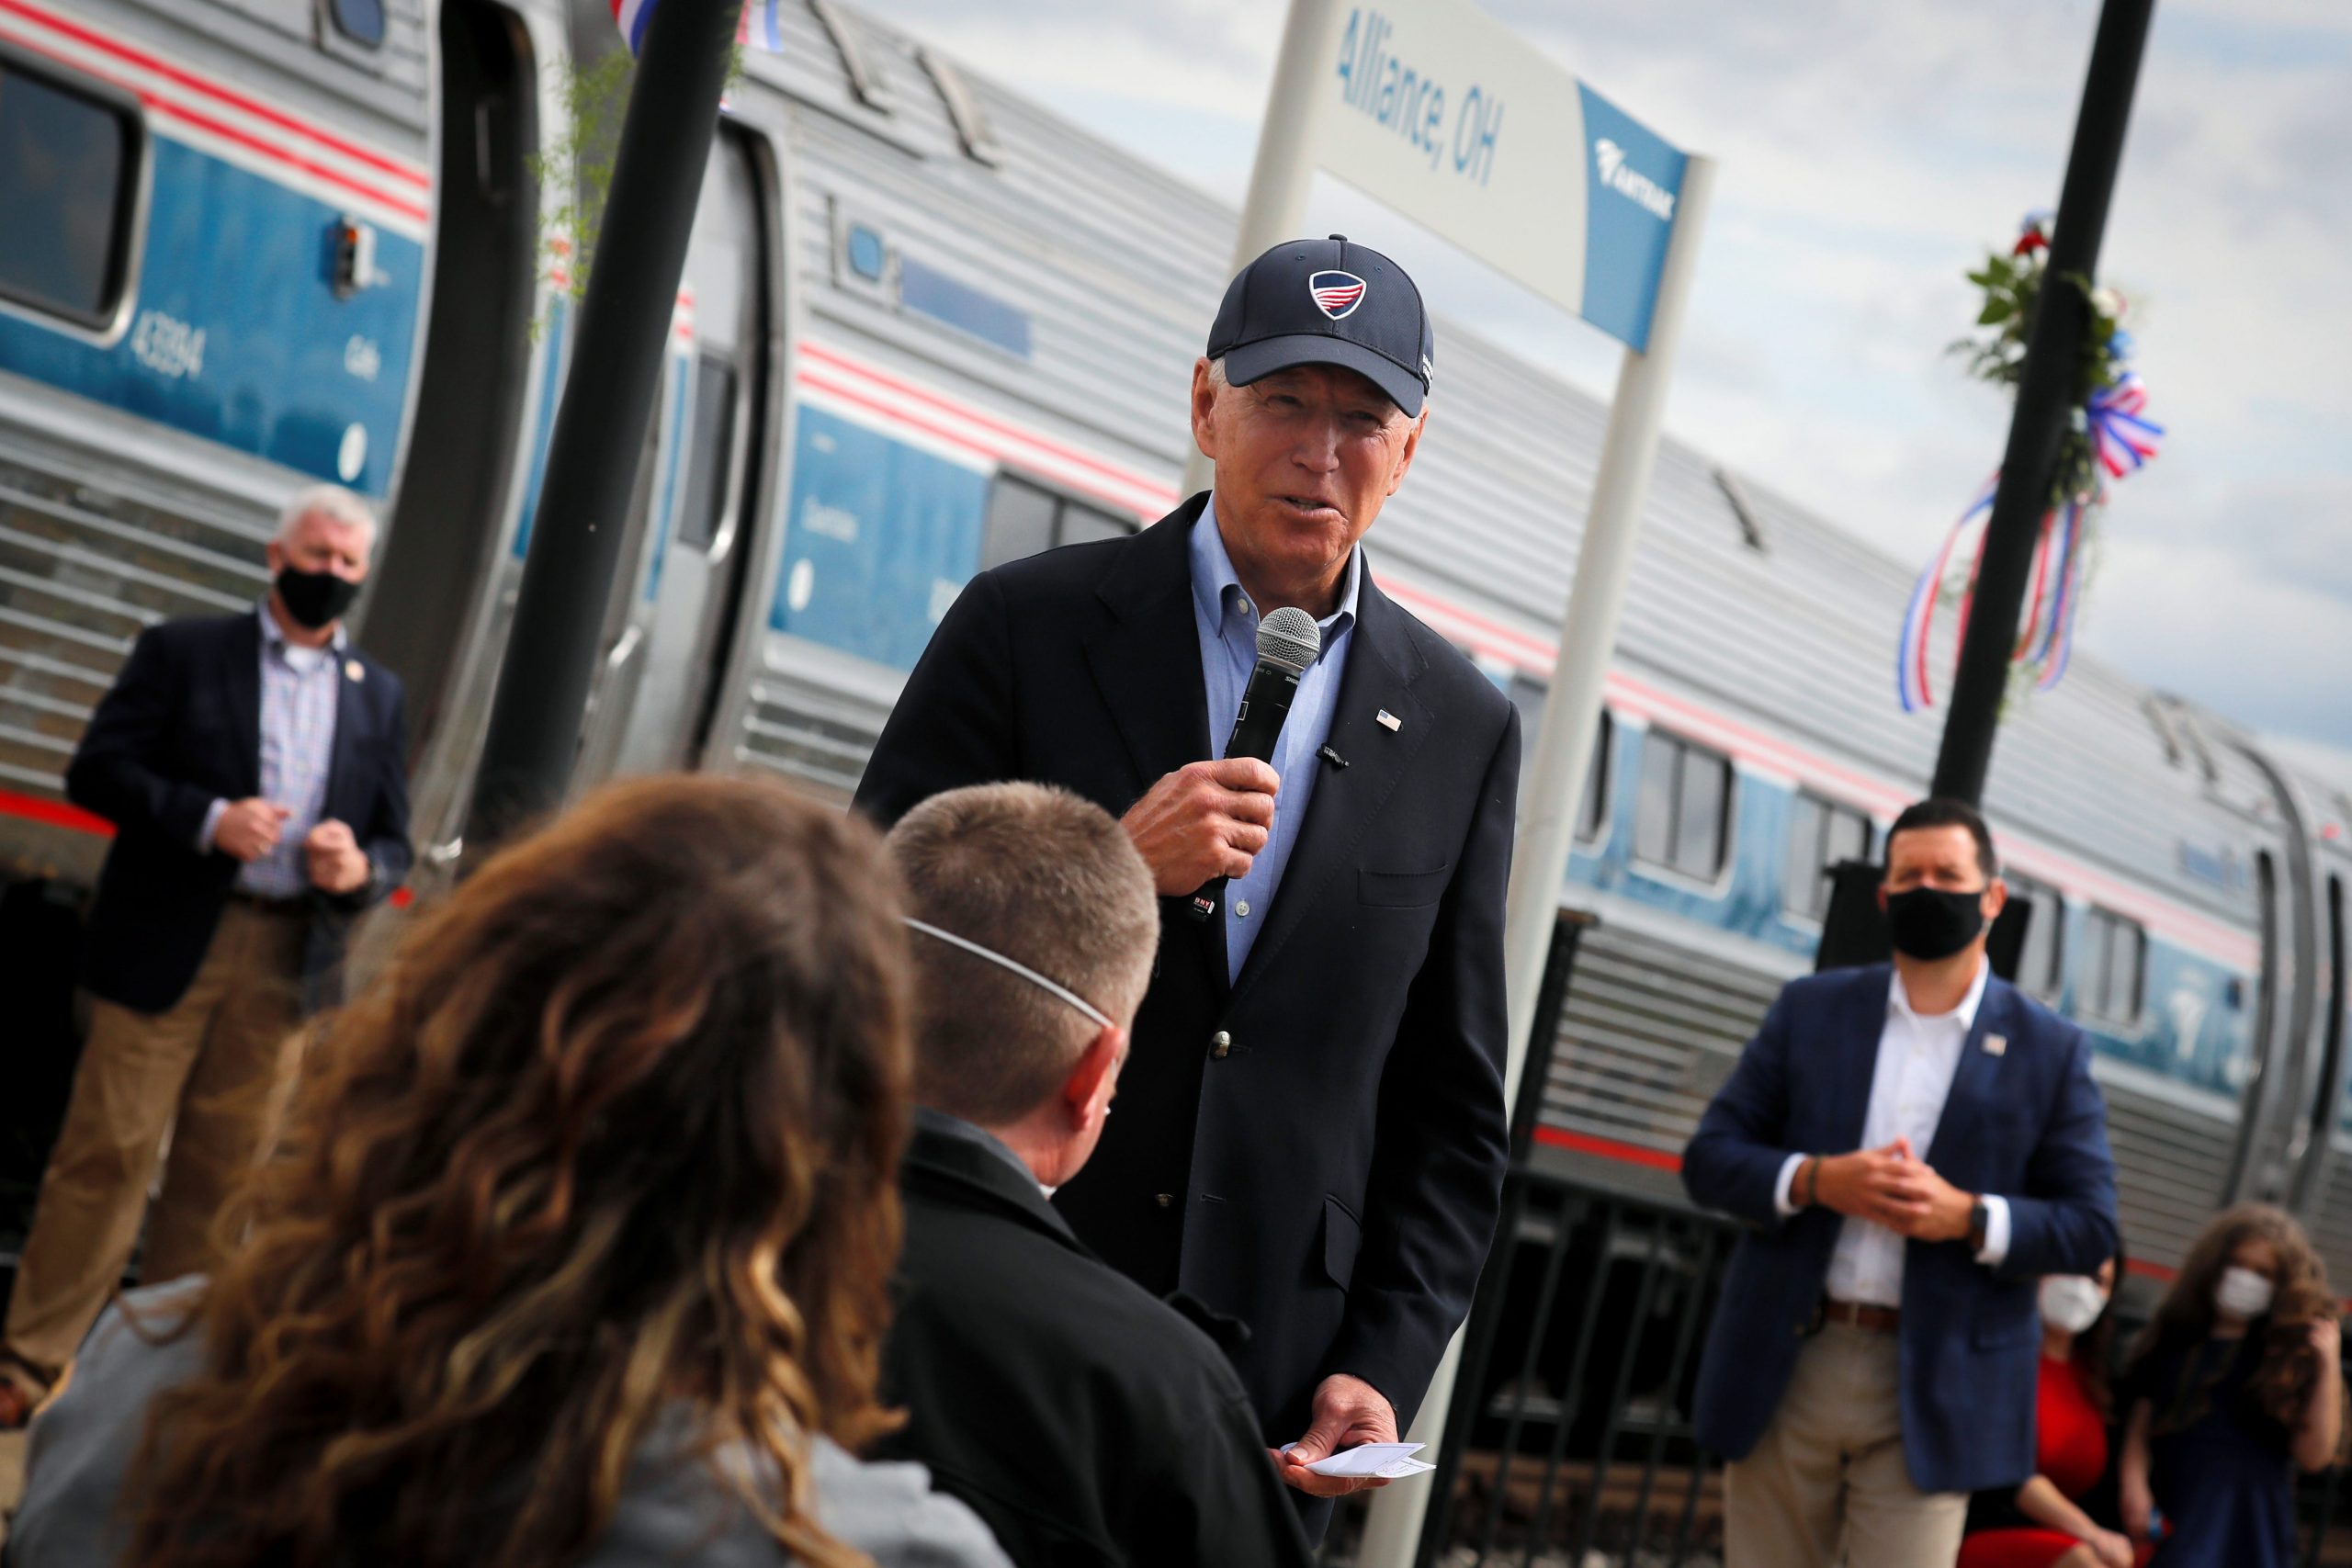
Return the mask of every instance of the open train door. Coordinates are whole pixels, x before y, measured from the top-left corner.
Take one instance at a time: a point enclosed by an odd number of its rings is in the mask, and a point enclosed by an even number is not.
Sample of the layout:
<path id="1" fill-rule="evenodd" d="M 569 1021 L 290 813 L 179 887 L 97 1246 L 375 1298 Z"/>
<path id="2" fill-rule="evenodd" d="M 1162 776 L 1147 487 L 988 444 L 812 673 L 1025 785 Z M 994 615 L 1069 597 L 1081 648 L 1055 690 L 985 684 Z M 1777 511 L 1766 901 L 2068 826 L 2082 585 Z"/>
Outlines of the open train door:
<path id="1" fill-rule="evenodd" d="M 521 16 L 489 0 L 447 0 L 438 9 L 435 205 L 428 327 L 401 479 L 364 608 L 363 643 L 401 676 L 407 691 L 410 758 L 413 774 L 437 741 L 470 746 L 458 699 L 470 635 L 499 560 L 526 422 L 537 282 L 537 184 L 530 164 L 539 146 L 537 50 Z"/>
<path id="2" fill-rule="evenodd" d="M 637 773 L 688 766 L 699 760 L 709 732 L 750 565 L 757 556 L 763 451 L 769 410 L 770 274 L 772 266 L 755 149 L 748 136 L 725 126 L 712 146 L 681 293 L 691 304 L 693 351 L 670 395 L 680 400 L 674 424 L 683 475 L 662 506 L 643 593 L 652 605 L 636 657 L 642 666 L 623 722 L 614 770 Z"/>

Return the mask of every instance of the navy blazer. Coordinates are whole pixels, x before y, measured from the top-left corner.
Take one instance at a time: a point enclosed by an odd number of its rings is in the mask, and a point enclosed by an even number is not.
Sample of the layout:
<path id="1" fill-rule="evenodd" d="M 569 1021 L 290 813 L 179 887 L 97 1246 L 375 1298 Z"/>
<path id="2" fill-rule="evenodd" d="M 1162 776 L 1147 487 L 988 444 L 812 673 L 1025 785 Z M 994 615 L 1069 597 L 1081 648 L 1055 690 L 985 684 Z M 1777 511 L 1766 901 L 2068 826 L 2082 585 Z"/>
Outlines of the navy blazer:
<path id="1" fill-rule="evenodd" d="M 65 775 L 68 798 L 116 826 L 86 932 L 85 984 L 96 997 L 143 1012 L 162 1012 L 177 1003 L 196 976 L 241 864 L 221 852 L 199 852 L 195 847 L 211 801 L 253 796 L 260 788 L 261 626 L 256 611 L 232 616 L 173 620 L 146 628 L 91 720 Z M 371 863 L 370 881 L 350 896 L 314 893 L 303 972 L 305 1009 L 333 1000 L 349 919 L 398 886 L 412 865 L 404 750 L 403 689 L 396 674 L 353 647 L 339 650 L 335 726 L 323 815 L 348 824 Z"/>
<path id="2" fill-rule="evenodd" d="M 1348 767 L 1327 766 L 1249 962 L 1229 984 L 1223 913 L 1196 922 L 1165 901 L 1156 974 L 1136 1021 L 1117 1107 L 1093 1158 L 1055 1201 L 1088 1247 L 1158 1295 L 1178 1290 L 1250 1330 L 1232 1354 L 1272 1443 L 1299 1438 L 1320 1379 L 1342 1371 L 1370 1382 L 1408 1423 L 1469 1301 L 1493 1234 L 1507 1156 L 1501 927 L 1517 792 L 1517 713 L 1465 658 L 1383 594 L 1366 573 L 1329 739 Z M 888 823 L 936 792 L 1012 778 L 1057 783 L 1120 815 L 1165 773 L 1212 754 L 1187 544 L 1206 499 L 1198 495 L 1138 536 L 1053 550 L 979 574 L 949 610 L 889 719 L 857 793 L 858 807 Z"/>
<path id="3" fill-rule="evenodd" d="M 1961 1190 L 2007 1198 L 2012 1220 L 2008 1248 L 1997 1268 L 1980 1265 L 1964 1241 L 1906 1243 L 1902 1283 L 1901 1413 L 1908 1474 L 1925 1493 L 1963 1492 L 2020 1483 L 2033 1472 L 2039 1347 L 2037 1281 L 2045 1273 L 2090 1273 L 2113 1254 L 2117 1236 L 2115 1174 L 2086 1033 L 1998 978 L 1989 976 L 1926 1162 Z M 1790 1153 L 1839 1154 L 1860 1147 L 1890 994 L 1891 967 L 1884 964 L 1801 977 L 1785 987 L 1703 1117 L 1684 1155 L 1683 1179 L 1693 1200 L 1750 1222 L 1729 1266 L 1700 1372 L 1695 1417 L 1700 1442 L 1735 1461 L 1748 1455 L 1770 1424 L 1814 1323 L 1843 1216 L 1819 1206 L 1783 1220 L 1774 1203 L 1778 1174 Z"/>

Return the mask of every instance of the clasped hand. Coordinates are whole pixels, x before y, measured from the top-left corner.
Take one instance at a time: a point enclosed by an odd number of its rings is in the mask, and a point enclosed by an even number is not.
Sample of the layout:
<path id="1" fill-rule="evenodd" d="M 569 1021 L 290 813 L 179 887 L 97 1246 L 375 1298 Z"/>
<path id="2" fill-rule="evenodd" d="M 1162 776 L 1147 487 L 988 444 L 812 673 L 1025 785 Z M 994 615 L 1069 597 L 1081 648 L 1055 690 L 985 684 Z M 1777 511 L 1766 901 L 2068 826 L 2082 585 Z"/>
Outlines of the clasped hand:
<path id="1" fill-rule="evenodd" d="M 1899 1137 L 1883 1147 L 1821 1158 L 1812 1184 L 1814 1200 L 1841 1214 L 1877 1223 L 1908 1238 L 1928 1241 L 1954 1240 L 1967 1235 L 1975 1197 L 1953 1186 L 1916 1156 L 1907 1138 Z"/>

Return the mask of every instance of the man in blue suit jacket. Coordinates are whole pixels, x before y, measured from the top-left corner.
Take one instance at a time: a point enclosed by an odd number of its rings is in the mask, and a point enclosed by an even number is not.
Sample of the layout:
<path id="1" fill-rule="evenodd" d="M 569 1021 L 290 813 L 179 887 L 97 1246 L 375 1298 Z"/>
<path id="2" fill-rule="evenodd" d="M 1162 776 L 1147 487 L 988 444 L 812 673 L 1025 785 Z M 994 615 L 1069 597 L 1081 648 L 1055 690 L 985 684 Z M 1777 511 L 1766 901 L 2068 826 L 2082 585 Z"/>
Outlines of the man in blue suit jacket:
<path id="1" fill-rule="evenodd" d="M 1909 807 L 1889 829 L 1882 897 L 1894 942 L 1894 964 L 1802 977 L 1787 986 L 1709 1109 L 1685 1154 L 1684 1180 L 1694 1200 L 1752 1224 L 1733 1257 L 1702 1367 L 1695 1410 L 1699 1440 L 1726 1456 L 1726 1568 L 1792 1568 L 1834 1562 L 1841 1543 L 1851 1568 L 1942 1568 L 1958 1552 L 1969 1491 L 2020 1483 L 2033 1470 L 2039 1345 L 2038 1277 L 2094 1272 L 2116 1247 L 2114 1172 L 2086 1034 L 1989 973 L 1984 931 L 2007 900 L 1984 819 L 1965 804 L 1934 799 Z"/>
<path id="2" fill-rule="evenodd" d="M 70 798 L 115 825 L 85 942 L 91 1022 L 64 1123 L 48 1166 L 0 1340 L 0 1429 L 22 1423 L 27 1406 L 71 1356 L 130 1258 L 167 1126 L 172 1137 L 161 1193 L 147 1221 L 143 1276 L 150 1283 L 208 1267 L 211 1224 L 228 1190 L 263 1145 L 293 1069 L 292 1035 L 303 1012 L 331 998 L 349 919 L 398 886 L 411 866 L 401 681 L 346 641 L 340 622 L 367 572 L 375 525 L 364 503 L 343 490 L 320 485 L 293 498 L 266 551 L 274 580 L 264 604 L 240 615 L 164 622 L 145 629 L 91 720 L 65 777 Z"/>

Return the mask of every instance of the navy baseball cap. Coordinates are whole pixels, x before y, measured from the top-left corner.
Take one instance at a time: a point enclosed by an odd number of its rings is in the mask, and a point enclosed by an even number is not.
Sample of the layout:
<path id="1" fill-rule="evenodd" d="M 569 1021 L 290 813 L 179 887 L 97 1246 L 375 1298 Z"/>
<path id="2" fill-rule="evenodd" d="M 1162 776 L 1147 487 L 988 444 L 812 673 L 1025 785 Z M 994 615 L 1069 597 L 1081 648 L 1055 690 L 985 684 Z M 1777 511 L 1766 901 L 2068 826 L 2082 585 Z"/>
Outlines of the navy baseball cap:
<path id="1" fill-rule="evenodd" d="M 1324 240 L 1302 239 L 1275 245 L 1243 268 L 1230 282 L 1208 336 L 1207 356 L 1224 359 L 1228 381 L 1244 386 L 1283 369 L 1304 365 L 1331 365 L 1358 372 L 1375 383 L 1408 417 L 1420 413 L 1431 378 L 1432 328 L 1418 288 L 1403 269 L 1377 251 L 1334 234 Z"/>

